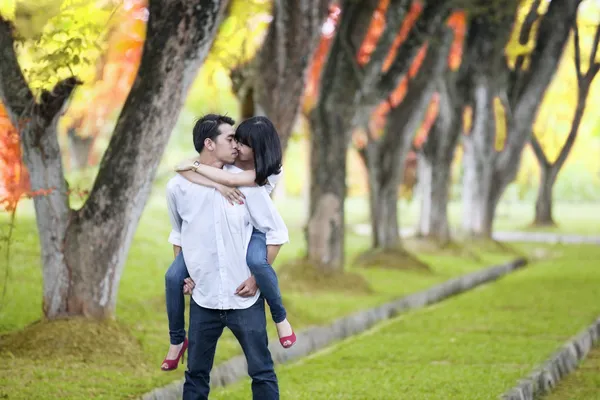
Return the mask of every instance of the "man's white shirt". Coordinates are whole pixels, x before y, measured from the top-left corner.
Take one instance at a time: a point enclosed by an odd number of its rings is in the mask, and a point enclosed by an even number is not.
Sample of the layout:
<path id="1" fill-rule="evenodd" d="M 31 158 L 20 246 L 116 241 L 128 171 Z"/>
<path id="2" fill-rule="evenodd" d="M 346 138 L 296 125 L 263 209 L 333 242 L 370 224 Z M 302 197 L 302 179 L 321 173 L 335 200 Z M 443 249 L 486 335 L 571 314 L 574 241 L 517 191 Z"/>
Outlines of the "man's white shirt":
<path id="1" fill-rule="evenodd" d="M 280 245 L 289 241 L 288 231 L 286 226 L 264 187 L 239 187 L 246 198 L 243 205 L 231 205 L 219 192 L 214 189 L 195 184 L 178 174 L 167 183 L 167 202 L 172 228 L 169 238 L 171 244 L 181 246 L 188 271 L 195 284 L 192 297 L 199 306 L 212 309 L 244 309 L 254 305 L 260 294 L 259 290 L 254 297 L 247 298 L 235 295 L 236 288 L 251 275 L 246 262 L 246 253 L 254 227 L 265 233 L 267 245 Z M 240 173 L 240 169 L 234 166 L 227 165 L 223 168 L 229 172 Z"/>

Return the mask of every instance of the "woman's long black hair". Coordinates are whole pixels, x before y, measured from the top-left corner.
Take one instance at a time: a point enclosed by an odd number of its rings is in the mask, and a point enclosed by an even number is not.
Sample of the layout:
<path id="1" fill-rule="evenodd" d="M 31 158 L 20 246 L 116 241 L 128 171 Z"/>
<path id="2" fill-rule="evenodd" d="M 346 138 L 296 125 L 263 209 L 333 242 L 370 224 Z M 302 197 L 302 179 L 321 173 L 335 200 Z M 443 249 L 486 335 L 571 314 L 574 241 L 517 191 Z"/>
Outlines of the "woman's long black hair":
<path id="1" fill-rule="evenodd" d="M 261 116 L 256 116 L 243 121 L 236 129 L 235 137 L 237 141 L 248 146 L 253 149 L 256 177 L 255 181 L 257 185 L 262 186 L 267 183 L 267 178 L 271 175 L 280 173 L 282 165 L 282 148 L 279 136 L 273 124 L 268 118 Z"/>

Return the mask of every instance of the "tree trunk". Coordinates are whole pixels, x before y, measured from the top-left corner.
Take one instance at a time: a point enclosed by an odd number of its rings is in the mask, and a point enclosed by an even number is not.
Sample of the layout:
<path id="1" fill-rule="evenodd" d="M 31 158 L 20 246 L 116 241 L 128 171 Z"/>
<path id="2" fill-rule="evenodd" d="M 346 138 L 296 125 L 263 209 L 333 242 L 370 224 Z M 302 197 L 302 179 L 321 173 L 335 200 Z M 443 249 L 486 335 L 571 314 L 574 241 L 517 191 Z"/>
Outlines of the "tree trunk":
<path id="1" fill-rule="evenodd" d="M 538 226 L 553 226 L 555 225 L 552 214 L 552 206 L 553 198 L 552 193 L 554 184 L 556 180 L 556 175 L 553 173 L 551 165 L 541 169 L 541 174 L 540 185 L 538 191 L 538 195 L 535 208 L 535 217 L 534 224 Z"/>
<path id="2" fill-rule="evenodd" d="M 90 154 L 92 150 L 94 141 L 94 137 L 84 137 L 78 136 L 74 128 L 70 127 L 67 132 L 68 139 L 70 146 L 70 168 L 77 170 L 83 169 L 89 165 Z"/>
<path id="3" fill-rule="evenodd" d="M 273 18 L 262 46 L 254 60 L 232 71 L 232 79 L 235 93 L 241 103 L 242 119 L 255 115 L 264 115 L 271 119 L 277 129 L 284 152 L 287 146 L 300 106 L 306 80 L 309 63 L 318 45 L 322 26 L 326 19 L 329 2 L 325 0 L 275 0 L 273 7 Z"/>
<path id="4" fill-rule="evenodd" d="M 395 179 L 401 172 L 401 167 L 402 163 L 400 158 L 406 158 L 399 155 L 397 162 L 385 165 L 382 152 L 381 143 L 374 141 L 369 141 L 366 147 L 359 152 L 367 168 L 368 176 L 369 199 L 372 233 L 372 248 L 393 249 L 399 246 L 400 240 L 398 221 L 397 208 L 398 191 L 399 179 Z"/>
<path id="5" fill-rule="evenodd" d="M 22 113 L 33 97 L 20 71 L 14 52 L 10 24 L 0 19 L 0 73 L 0 95 L 10 112 L 16 126 L 24 125 L 22 133 L 25 160 L 31 175 L 32 189 L 49 191 L 49 195 L 37 195 L 34 200 L 42 250 L 44 277 L 44 312 L 47 318 L 80 315 L 100 319 L 114 315 L 118 286 L 127 252 L 149 193 L 156 169 L 191 83 L 208 52 L 223 12 L 226 1 L 208 0 L 171 0 L 158 3 L 150 2 L 147 35 L 138 74 L 119 118 L 89 198 L 80 210 L 70 210 L 56 132 L 58 117 L 74 85 L 73 81 L 63 81 L 50 93 L 43 93 L 30 115 Z M 25 124 L 19 124 L 19 118 L 24 115 L 28 118 Z"/>
<path id="6" fill-rule="evenodd" d="M 440 1 L 425 5 L 423 12 L 397 53 L 388 71 L 384 74 L 381 69 L 402 24 L 411 2 L 404 0 L 391 0 L 387 11 L 385 28 L 367 62 L 360 66 L 356 59 L 356 54 L 366 36 L 374 13 L 380 2 L 376 0 L 354 1 L 348 0 L 342 2 L 339 26 L 321 76 L 321 85 L 317 104 L 310 115 L 311 129 L 311 197 L 310 214 L 307 229 L 308 259 L 325 271 L 342 270 L 344 261 L 344 203 L 346 192 L 345 176 L 346 168 L 346 154 L 352 126 L 361 126 L 378 103 L 383 101 L 397 85 L 402 75 L 406 74 L 418 51 L 430 35 L 439 28 L 439 23 L 449 12 L 448 1 Z M 384 199 L 386 205 L 392 202 L 388 199 Z M 396 194 L 397 184 L 393 190 Z"/>
<path id="7" fill-rule="evenodd" d="M 558 175 L 564 164 L 571 150 L 576 138 L 578 130 L 584 115 L 589 86 L 580 89 L 574 117 L 568 137 L 559 154 L 556 160 L 552 163 L 548 161 L 540 144 L 534 136 L 531 137 L 531 144 L 537 159 L 540 166 L 540 184 L 536 201 L 534 225 L 543 226 L 551 226 L 555 225 L 552 215 L 552 191 Z"/>
<path id="8" fill-rule="evenodd" d="M 39 112 L 35 112 L 29 117 L 31 121 L 22 128 L 21 133 L 24 160 L 30 174 L 31 190 L 36 194 L 33 198 L 40 241 L 43 272 L 43 310 L 45 315 L 51 318 L 59 315 L 64 308 L 73 281 L 72 268 L 67 262 L 64 239 L 72 212 L 70 208 L 56 128 L 58 117 L 58 113 L 48 120 Z"/>
<path id="9" fill-rule="evenodd" d="M 418 230 L 420 236 L 430 238 L 442 244 L 450 242 L 450 230 L 447 211 L 450 185 L 451 181 L 451 167 L 461 128 L 461 120 L 462 102 L 459 98 L 456 82 L 458 72 L 447 71 L 445 75 L 438 78 L 439 110 L 437 118 L 428 135 L 418 157 L 418 178 L 421 202 L 421 211 Z"/>
<path id="10" fill-rule="evenodd" d="M 449 51 L 453 36 L 453 32 L 447 29 L 443 34 L 438 43 L 430 47 L 417 76 L 409 81 L 406 95 L 402 102 L 390 110 L 386 122 L 385 131 L 381 139 L 373 139 L 370 133 L 366 148 L 359 151 L 369 172 L 370 205 L 372 225 L 372 240 L 373 248 L 396 249 L 401 245 L 401 238 L 399 232 L 397 207 L 398 195 L 398 189 L 402 182 L 406 160 L 416 133 L 422 124 L 430 104 L 434 89 L 433 77 L 440 76 L 446 68 Z"/>
<path id="11" fill-rule="evenodd" d="M 445 162 L 442 159 L 435 157 L 428 158 L 424 153 L 420 152 L 418 156 L 418 170 L 419 192 L 421 203 L 420 216 L 418 230 L 419 236 L 432 239 L 442 244 L 444 244 L 450 241 L 450 231 L 447 212 L 449 191 L 451 162 Z"/>
<path id="12" fill-rule="evenodd" d="M 344 204 L 346 193 L 346 185 L 345 178 L 348 140 L 347 127 L 342 116 L 337 117 L 334 113 L 315 109 L 311 114 L 311 173 L 310 208 L 307 229 L 308 259 L 324 271 L 342 270 L 344 259 Z"/>
<path id="13" fill-rule="evenodd" d="M 517 71 L 509 74 L 503 51 L 510 30 L 503 29 L 512 25 L 500 20 L 475 19 L 469 30 L 466 58 L 470 64 L 469 92 L 473 103 L 473 130 L 464 140 L 464 214 L 463 227 L 468 234 L 490 238 L 496 207 L 506 187 L 514 180 L 519 168 L 523 147 L 530 138 L 531 128 L 547 87 L 551 81 L 570 33 L 570 29 L 575 20 L 579 1 L 557 0 L 551 2 L 539 25 L 538 34 L 528 70 Z M 505 121 L 495 121 L 494 98 L 501 100 L 505 113 Z M 506 136 L 498 146 L 496 122 L 506 123 Z M 535 8 L 529 13 L 538 13 Z"/>
<path id="14" fill-rule="evenodd" d="M 372 15 L 378 3 L 370 0 L 364 4 L 350 3 L 342 11 L 340 29 L 332 44 L 329 57 L 322 73 L 321 90 L 317 104 L 310 114 L 309 118 L 311 130 L 310 151 L 311 178 L 309 217 L 307 225 L 307 240 L 308 260 L 323 272 L 342 271 L 344 263 L 344 204 L 346 193 L 346 166 L 347 150 L 350 138 L 350 125 L 358 106 L 352 101 L 361 87 L 353 68 L 355 65 L 354 54 L 344 51 L 344 41 L 351 41 L 357 47 L 363 39 Z"/>
<path id="15" fill-rule="evenodd" d="M 553 163 L 549 162 L 540 144 L 534 134 L 531 138 L 531 145 L 541 169 L 540 185 L 536 202 L 534 225 L 549 226 L 555 225 L 552 215 L 552 192 L 555 181 L 573 146 L 581 123 L 584 115 L 587 99 L 591 85 L 596 75 L 600 70 L 600 62 L 596 62 L 596 56 L 600 40 L 600 26 L 597 26 L 592 48 L 590 52 L 588 70 L 584 74 L 582 70 L 581 55 L 579 41 L 579 29 L 576 23 L 574 28 L 575 48 L 575 55 L 574 59 L 578 81 L 578 94 L 576 108 L 568 137 L 557 158 Z"/>
<path id="16" fill-rule="evenodd" d="M 464 216 L 463 227 L 468 235 L 482 237 L 491 237 L 492 227 L 496 205 L 499 199 L 498 189 L 501 184 L 496 178 L 494 168 L 496 154 L 494 147 L 496 128 L 493 110 L 493 90 L 488 79 L 480 77 L 475 87 L 474 94 L 473 126 L 469 135 L 463 139 L 464 159 L 464 167 L 463 196 L 465 200 L 463 207 Z"/>

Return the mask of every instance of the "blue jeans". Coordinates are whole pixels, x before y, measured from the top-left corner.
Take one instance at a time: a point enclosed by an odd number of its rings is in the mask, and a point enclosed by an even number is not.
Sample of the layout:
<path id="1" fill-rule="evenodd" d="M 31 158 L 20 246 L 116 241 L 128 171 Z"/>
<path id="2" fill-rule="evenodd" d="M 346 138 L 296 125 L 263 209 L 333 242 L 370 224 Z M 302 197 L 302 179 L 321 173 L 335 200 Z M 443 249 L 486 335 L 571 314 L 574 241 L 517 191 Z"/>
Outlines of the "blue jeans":
<path id="1" fill-rule="evenodd" d="M 208 399 L 210 388 L 210 374 L 213 364 L 217 342 L 226 326 L 231 330 L 239 342 L 246 357 L 249 375 L 252 379 L 252 391 L 254 400 L 279 400 L 279 394 L 278 383 L 268 345 L 264 300 L 261 296 L 254 305 L 247 309 L 233 310 L 217 310 L 200 307 L 191 299 L 190 304 L 190 319 L 188 361 L 183 390 L 183 400 L 201 400 Z"/>
<path id="2" fill-rule="evenodd" d="M 183 291 L 184 278 L 190 277 L 183 257 L 182 250 L 177 256 L 167 271 L 165 275 L 166 306 L 169 325 L 170 343 L 175 345 L 180 344 L 184 341 L 186 335 L 185 326 L 185 301 Z"/>
<path id="3" fill-rule="evenodd" d="M 247 252 L 246 261 L 249 268 L 256 280 L 258 286 L 270 309 L 273 321 L 276 323 L 282 322 L 286 317 L 286 311 L 283 304 L 276 273 L 268 261 L 267 254 L 266 235 L 258 230 L 254 228 Z"/>
<path id="4" fill-rule="evenodd" d="M 270 308 L 273 321 L 278 324 L 286 318 L 286 311 L 283 305 L 278 283 L 277 275 L 267 259 L 266 235 L 254 228 L 248 248 L 246 261 L 251 272 L 254 276 L 263 296 Z M 179 344 L 183 342 L 186 334 L 184 317 L 185 303 L 183 292 L 183 280 L 189 276 L 182 252 L 180 252 L 166 272 L 165 277 L 166 305 L 169 324 L 170 344 Z"/>

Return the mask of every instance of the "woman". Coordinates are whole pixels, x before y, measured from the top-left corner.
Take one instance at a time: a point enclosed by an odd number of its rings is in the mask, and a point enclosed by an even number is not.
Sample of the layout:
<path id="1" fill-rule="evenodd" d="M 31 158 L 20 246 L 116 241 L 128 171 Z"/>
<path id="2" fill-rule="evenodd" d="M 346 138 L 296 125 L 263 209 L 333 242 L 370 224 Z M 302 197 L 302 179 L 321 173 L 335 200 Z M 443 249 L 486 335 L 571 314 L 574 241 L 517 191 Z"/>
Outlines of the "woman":
<path id="1" fill-rule="evenodd" d="M 240 186 L 263 186 L 270 195 L 281 176 L 282 151 L 279 137 L 271 121 L 264 117 L 253 117 L 241 123 L 235 131 L 239 149 L 235 165 L 244 171 L 239 173 L 232 173 L 213 167 L 188 161 L 176 168 L 184 177 L 192 182 L 217 189 L 230 203 L 237 202 L 243 205 L 244 195 L 235 187 Z M 254 228 L 247 252 L 247 264 L 271 310 L 272 318 L 276 325 L 280 342 L 284 348 L 290 348 L 296 341 L 296 337 L 291 326 L 286 317 L 286 311 L 282 302 L 277 276 L 271 265 L 277 255 L 279 247 L 267 247 L 265 234 Z M 187 347 L 187 339 L 185 339 L 183 287 L 189 290 L 191 286 L 182 254 L 180 252 L 165 275 L 167 305 L 170 332 L 171 346 L 161 368 L 166 371 L 176 369 L 179 361 Z"/>

